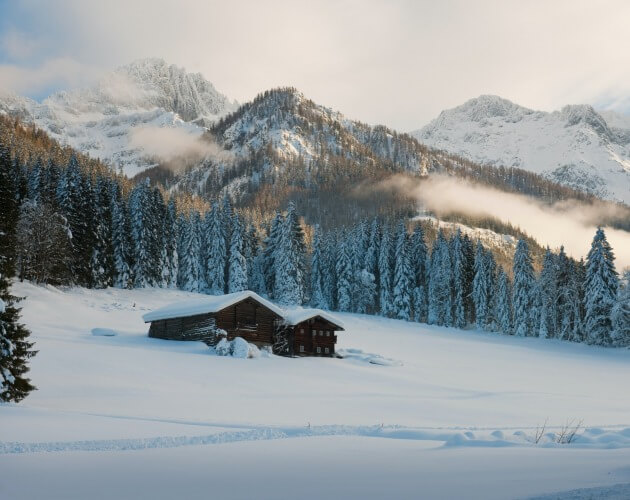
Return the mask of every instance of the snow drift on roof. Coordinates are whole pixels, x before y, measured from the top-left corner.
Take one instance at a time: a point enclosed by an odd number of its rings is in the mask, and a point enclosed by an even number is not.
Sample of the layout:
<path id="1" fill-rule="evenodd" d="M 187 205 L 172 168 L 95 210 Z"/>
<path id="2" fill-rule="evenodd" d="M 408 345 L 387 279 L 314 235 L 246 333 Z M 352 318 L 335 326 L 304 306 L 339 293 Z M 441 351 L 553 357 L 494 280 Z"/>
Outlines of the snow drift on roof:
<path id="1" fill-rule="evenodd" d="M 331 314 L 319 309 L 295 307 L 291 309 L 285 309 L 284 314 L 285 323 L 292 326 L 300 323 L 314 317 L 318 316 L 342 328 L 344 328 L 343 322 Z"/>
<path id="2" fill-rule="evenodd" d="M 322 310 L 298 307 L 282 309 L 252 291 L 242 291 L 229 294 L 214 296 L 206 296 L 202 298 L 176 302 L 142 315 L 145 323 L 160 320 L 217 312 L 248 298 L 251 298 L 269 309 L 282 318 L 285 323 L 292 326 L 314 317 L 318 316 L 344 329 L 343 322 L 331 314 Z"/>
<path id="3" fill-rule="evenodd" d="M 153 321 L 181 317 L 193 316 L 199 314 L 214 313 L 248 298 L 251 298 L 265 306 L 279 316 L 284 318 L 284 311 L 259 295 L 251 291 L 242 291 L 229 294 L 214 296 L 209 296 L 199 299 L 188 300 L 174 303 L 152 311 L 143 315 L 143 319 L 145 323 Z"/>

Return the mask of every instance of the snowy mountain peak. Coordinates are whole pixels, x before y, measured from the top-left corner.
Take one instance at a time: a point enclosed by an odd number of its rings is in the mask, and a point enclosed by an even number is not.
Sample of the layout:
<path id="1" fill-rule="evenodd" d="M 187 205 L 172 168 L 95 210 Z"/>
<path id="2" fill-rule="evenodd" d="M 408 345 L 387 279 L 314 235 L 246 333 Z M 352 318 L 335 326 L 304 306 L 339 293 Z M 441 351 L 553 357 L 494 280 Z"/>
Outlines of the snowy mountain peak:
<path id="1" fill-rule="evenodd" d="M 611 132 L 607 123 L 603 116 L 598 113 L 591 105 L 566 105 L 561 109 L 560 114 L 566 121 L 566 126 L 573 126 L 582 123 L 588 126 L 600 135 L 608 137 L 612 136 Z"/>
<path id="2" fill-rule="evenodd" d="M 468 101 L 457 107 L 441 112 L 439 116 L 421 129 L 411 133 L 418 140 L 430 146 L 471 159 L 476 162 L 499 166 L 522 168 L 545 176 L 552 180 L 606 199 L 630 203 L 630 131 L 619 127 L 627 122 L 620 118 L 615 118 L 615 126 L 610 126 L 604 117 L 589 105 L 569 105 L 551 113 L 531 110 L 496 96 L 485 95 Z"/>
<path id="3" fill-rule="evenodd" d="M 478 122 L 495 117 L 501 117 L 507 120 L 512 121 L 520 120 L 523 115 L 534 113 L 533 111 L 518 105 L 508 100 L 495 95 L 482 95 L 478 97 L 471 99 L 463 104 L 450 110 L 443 111 L 439 117 L 451 120 L 455 119 Z"/>
<path id="4" fill-rule="evenodd" d="M 91 87 L 55 93 L 40 103 L 18 96 L 0 95 L 0 112 L 16 115 L 25 121 L 34 123 L 56 139 L 82 152 L 98 158 L 114 167 L 122 167 L 130 177 L 153 165 L 153 160 L 164 148 L 163 139 L 153 138 L 152 129 L 176 129 L 172 136 L 174 148 L 188 147 L 216 120 L 236 109 L 238 105 L 216 90 L 214 86 L 199 73 L 188 73 L 182 68 L 159 59 L 150 58 L 135 61 L 104 76 Z M 141 145 L 134 134 L 140 128 L 145 132 Z"/>

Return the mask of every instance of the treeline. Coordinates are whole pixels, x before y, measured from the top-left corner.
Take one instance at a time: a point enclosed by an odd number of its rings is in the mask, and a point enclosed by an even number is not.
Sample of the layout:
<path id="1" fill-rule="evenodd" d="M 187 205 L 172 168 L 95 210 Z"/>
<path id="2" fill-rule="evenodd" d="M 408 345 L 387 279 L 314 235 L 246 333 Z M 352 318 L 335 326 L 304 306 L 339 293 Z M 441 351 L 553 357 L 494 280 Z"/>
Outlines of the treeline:
<path id="1" fill-rule="evenodd" d="M 630 340 L 628 286 L 622 287 L 614 266 L 614 256 L 601 228 L 596 234 L 586 262 L 571 260 L 562 249 L 556 254 L 547 249 L 540 273 L 535 272 L 527 240 L 519 239 L 509 276 L 490 250 L 459 231 L 447 236 L 441 229 L 430 243 L 421 224 L 408 227 L 404 218 L 374 219 L 343 228 L 324 231 L 302 224 L 294 203 L 268 221 L 254 221 L 246 212 L 234 209 L 228 197 L 211 204 L 208 210 L 183 209 L 145 180 L 125 194 L 117 179 L 84 170 L 74 156 L 64 168 L 36 163 L 29 168 L 21 167 L 0 149 L 1 178 L 18 180 L 4 183 L 2 197 L 5 271 L 14 270 L 20 278 L 52 284 L 75 284 L 88 287 L 176 287 L 188 291 L 216 294 L 251 289 L 282 304 L 308 304 L 326 309 L 370 314 L 460 328 L 470 327 L 516 335 L 555 338 L 601 345 L 626 345 Z"/>

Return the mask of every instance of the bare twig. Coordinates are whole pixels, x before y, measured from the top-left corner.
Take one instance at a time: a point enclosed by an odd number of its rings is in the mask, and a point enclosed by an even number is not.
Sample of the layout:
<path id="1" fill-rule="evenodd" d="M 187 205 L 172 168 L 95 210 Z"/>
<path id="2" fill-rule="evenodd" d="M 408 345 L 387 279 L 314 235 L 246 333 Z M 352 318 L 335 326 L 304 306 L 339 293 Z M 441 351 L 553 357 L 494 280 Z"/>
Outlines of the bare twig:
<path id="1" fill-rule="evenodd" d="M 534 444 L 538 444 L 544 435 L 545 433 L 548 421 L 548 417 L 547 417 L 544 422 L 542 426 L 537 426 L 534 437 Z"/>
<path id="2" fill-rule="evenodd" d="M 574 420 L 567 420 L 566 424 L 556 433 L 556 443 L 561 444 L 569 444 L 573 442 L 578 433 L 582 428 L 583 420 L 579 420 L 576 424 Z"/>

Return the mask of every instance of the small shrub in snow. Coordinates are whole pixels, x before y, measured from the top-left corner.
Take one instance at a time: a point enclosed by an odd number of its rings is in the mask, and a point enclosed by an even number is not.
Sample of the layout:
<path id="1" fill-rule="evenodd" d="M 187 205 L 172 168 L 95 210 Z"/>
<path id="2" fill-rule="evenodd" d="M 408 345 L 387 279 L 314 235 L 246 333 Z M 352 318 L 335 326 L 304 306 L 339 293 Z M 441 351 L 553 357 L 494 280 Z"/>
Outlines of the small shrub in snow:
<path id="1" fill-rule="evenodd" d="M 226 339 L 227 338 L 222 338 L 219 342 L 215 347 L 215 351 L 217 355 L 222 356 L 227 356 L 231 355 L 231 350 L 232 346 L 231 342 Z"/>

